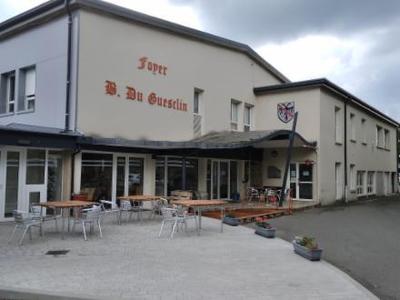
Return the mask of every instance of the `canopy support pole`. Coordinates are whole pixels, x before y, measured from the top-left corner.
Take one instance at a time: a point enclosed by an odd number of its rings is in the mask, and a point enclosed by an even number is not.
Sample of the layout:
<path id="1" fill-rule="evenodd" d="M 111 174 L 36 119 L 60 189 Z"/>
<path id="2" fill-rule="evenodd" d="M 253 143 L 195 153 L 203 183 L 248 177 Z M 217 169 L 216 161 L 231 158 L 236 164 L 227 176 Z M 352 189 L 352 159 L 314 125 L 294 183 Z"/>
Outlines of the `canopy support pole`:
<path id="1" fill-rule="evenodd" d="M 293 144 L 294 140 L 297 123 L 298 112 L 295 112 L 295 113 L 292 126 L 292 130 L 289 137 L 289 145 L 287 151 L 286 163 L 285 168 L 284 176 L 281 189 L 279 201 L 279 206 L 280 208 L 283 204 L 285 193 L 286 185 L 288 176 L 289 168 L 292 155 Z"/>

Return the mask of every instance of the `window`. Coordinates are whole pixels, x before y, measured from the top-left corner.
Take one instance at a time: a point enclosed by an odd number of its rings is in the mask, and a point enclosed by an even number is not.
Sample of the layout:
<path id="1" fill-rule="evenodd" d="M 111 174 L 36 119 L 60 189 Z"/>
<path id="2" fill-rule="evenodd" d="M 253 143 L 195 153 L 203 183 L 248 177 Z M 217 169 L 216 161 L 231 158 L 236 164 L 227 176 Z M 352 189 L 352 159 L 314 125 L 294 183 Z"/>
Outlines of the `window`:
<path id="1" fill-rule="evenodd" d="M 14 113 L 15 111 L 15 72 L 13 72 L 6 75 L 5 76 L 5 82 L 6 90 L 5 95 L 6 99 L 5 104 L 6 102 L 5 112 L 8 113 Z"/>
<path id="2" fill-rule="evenodd" d="M 375 172 L 373 172 L 369 171 L 367 174 L 367 194 L 373 194 L 375 191 L 375 187 L 374 189 L 375 183 Z"/>
<path id="3" fill-rule="evenodd" d="M 362 118 L 364 119 L 361 119 L 361 139 L 363 144 L 367 144 L 367 136 L 366 123 L 366 119 Z"/>
<path id="4" fill-rule="evenodd" d="M 383 147 L 384 145 L 384 139 L 383 134 L 384 136 L 383 129 L 383 128 L 377 125 L 376 128 L 376 146 L 379 147 Z"/>
<path id="5" fill-rule="evenodd" d="M 386 129 L 384 131 L 384 148 L 386 149 L 390 149 L 390 131 Z"/>
<path id="6" fill-rule="evenodd" d="M 355 114 L 351 113 L 350 114 L 350 140 L 352 141 L 356 141 L 356 133 L 355 118 Z"/>
<path id="7" fill-rule="evenodd" d="M 239 108 L 240 102 L 232 99 L 231 102 L 231 130 L 238 130 L 238 125 L 239 115 L 238 117 L 239 112 Z"/>
<path id="8" fill-rule="evenodd" d="M 335 107 L 335 142 L 339 144 L 342 144 L 343 138 L 342 125 L 341 114 L 341 110 L 339 107 Z"/>
<path id="9" fill-rule="evenodd" d="M 89 200 L 94 200 L 96 201 L 102 199 L 108 200 L 111 199 L 112 174 L 113 158 L 113 154 L 89 153 L 82 153 L 81 181 L 81 192 L 87 194 Z"/>
<path id="10" fill-rule="evenodd" d="M 45 172 L 46 151 L 44 150 L 28 149 L 27 154 L 27 163 L 26 180 L 26 184 L 44 184 Z"/>
<path id="11" fill-rule="evenodd" d="M 194 137 L 198 137 L 201 136 L 202 132 L 202 121 L 201 110 L 202 112 L 201 105 L 201 97 L 202 91 L 198 89 L 194 89 L 193 108 L 193 131 Z"/>
<path id="12" fill-rule="evenodd" d="M 364 188 L 365 182 L 364 184 L 365 171 L 357 171 L 357 194 L 360 195 L 364 194 Z"/>
<path id="13" fill-rule="evenodd" d="M 357 181 L 355 169 L 355 164 L 350 164 L 350 189 L 351 191 L 355 191 L 356 189 L 356 179 Z"/>
<path id="14" fill-rule="evenodd" d="M 31 111 L 35 109 L 35 101 L 36 81 L 36 72 L 35 67 L 31 67 L 23 70 L 25 79 L 25 85 L 24 104 L 24 108 L 29 111 Z"/>
<path id="15" fill-rule="evenodd" d="M 253 106 L 246 104 L 244 108 L 244 131 L 247 132 L 251 130 L 252 120 L 252 110 Z"/>

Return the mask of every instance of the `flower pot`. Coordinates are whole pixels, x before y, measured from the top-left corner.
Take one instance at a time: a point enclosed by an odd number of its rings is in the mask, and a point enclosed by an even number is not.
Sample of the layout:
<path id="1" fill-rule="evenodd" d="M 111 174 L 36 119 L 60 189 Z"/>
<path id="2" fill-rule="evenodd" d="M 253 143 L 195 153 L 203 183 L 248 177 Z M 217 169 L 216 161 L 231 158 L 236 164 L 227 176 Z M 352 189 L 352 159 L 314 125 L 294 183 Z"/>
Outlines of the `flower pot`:
<path id="1" fill-rule="evenodd" d="M 233 226 L 238 226 L 240 223 L 239 219 L 232 217 L 228 217 L 226 215 L 223 219 L 223 223 Z"/>
<path id="2" fill-rule="evenodd" d="M 304 247 L 299 244 L 294 240 L 292 243 L 294 247 L 294 252 L 299 255 L 303 256 L 305 258 L 310 260 L 311 261 L 318 261 L 321 259 L 322 253 L 322 249 L 311 249 Z"/>
<path id="3" fill-rule="evenodd" d="M 275 236 L 276 229 L 271 227 L 272 228 L 267 228 L 259 226 L 256 226 L 255 234 L 257 234 L 264 237 L 269 238 L 274 238 Z"/>

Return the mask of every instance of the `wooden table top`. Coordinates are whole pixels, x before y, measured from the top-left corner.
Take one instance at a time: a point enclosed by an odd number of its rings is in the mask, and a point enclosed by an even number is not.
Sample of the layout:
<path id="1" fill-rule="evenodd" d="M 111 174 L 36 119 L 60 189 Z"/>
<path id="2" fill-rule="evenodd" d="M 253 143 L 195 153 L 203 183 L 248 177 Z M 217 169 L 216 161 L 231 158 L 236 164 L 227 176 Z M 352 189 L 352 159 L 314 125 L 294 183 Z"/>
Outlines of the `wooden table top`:
<path id="1" fill-rule="evenodd" d="M 148 195 L 131 195 L 127 196 L 123 196 L 117 198 L 120 200 L 135 201 L 143 202 L 141 201 L 150 201 L 159 200 L 160 198 L 160 196 Z"/>
<path id="2" fill-rule="evenodd" d="M 85 201 L 71 200 L 65 200 L 63 201 L 51 201 L 47 202 L 39 203 L 39 205 L 44 207 L 61 208 L 83 207 L 94 205 L 94 202 Z"/>
<path id="3" fill-rule="evenodd" d="M 188 207 L 192 207 L 209 206 L 221 206 L 226 204 L 226 202 L 222 200 L 176 200 L 171 202 L 174 204 Z"/>

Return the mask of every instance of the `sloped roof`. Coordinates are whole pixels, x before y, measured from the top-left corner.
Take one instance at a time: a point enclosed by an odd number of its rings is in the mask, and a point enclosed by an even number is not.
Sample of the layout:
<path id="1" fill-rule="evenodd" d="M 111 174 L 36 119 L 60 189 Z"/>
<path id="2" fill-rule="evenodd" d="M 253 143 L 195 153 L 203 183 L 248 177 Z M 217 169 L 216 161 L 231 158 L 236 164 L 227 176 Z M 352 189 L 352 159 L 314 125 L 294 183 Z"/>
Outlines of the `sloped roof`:
<path id="1" fill-rule="evenodd" d="M 398 122 L 380 111 L 350 93 L 339 86 L 324 78 L 315 79 L 302 81 L 285 83 L 276 85 L 272 85 L 254 88 L 253 90 L 256 95 L 262 95 L 268 93 L 277 92 L 287 90 L 292 90 L 308 88 L 319 87 L 324 87 L 340 95 L 345 99 L 348 99 L 350 102 L 364 111 L 377 117 L 399 128 L 400 124 Z"/>
<path id="2" fill-rule="evenodd" d="M 151 16 L 103 1 L 93 0 L 70 0 L 70 7 L 72 11 L 80 8 L 116 17 L 164 31 L 200 41 L 206 43 L 222 47 L 239 52 L 243 53 L 252 59 L 282 82 L 289 82 L 289 79 L 266 61 L 248 45 L 214 35 Z M 61 0 L 52 0 L 45 3 L 12 18 L 0 23 L 0 40 L 14 33 L 24 30 L 28 30 L 33 26 L 48 21 L 51 17 L 55 17 L 66 13 L 65 1 Z"/>

